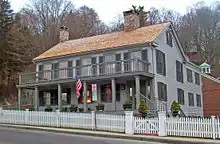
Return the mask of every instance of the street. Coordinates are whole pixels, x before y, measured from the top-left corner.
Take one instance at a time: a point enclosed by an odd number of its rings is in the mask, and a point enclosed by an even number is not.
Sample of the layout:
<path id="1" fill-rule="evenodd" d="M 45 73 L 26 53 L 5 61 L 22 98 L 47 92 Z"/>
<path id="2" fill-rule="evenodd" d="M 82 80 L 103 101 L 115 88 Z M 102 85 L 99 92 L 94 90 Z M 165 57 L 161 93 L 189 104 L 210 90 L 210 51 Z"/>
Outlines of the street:
<path id="1" fill-rule="evenodd" d="M 160 144 L 162 143 L 148 142 L 139 141 L 127 140 L 118 139 L 104 138 L 87 136 L 82 136 L 70 134 L 64 134 L 56 133 L 31 130 L 18 129 L 10 128 L 6 128 L 0 127 L 0 144 L 63 144 L 61 143 L 66 144 L 131 144 L 135 143 L 140 144 Z"/>

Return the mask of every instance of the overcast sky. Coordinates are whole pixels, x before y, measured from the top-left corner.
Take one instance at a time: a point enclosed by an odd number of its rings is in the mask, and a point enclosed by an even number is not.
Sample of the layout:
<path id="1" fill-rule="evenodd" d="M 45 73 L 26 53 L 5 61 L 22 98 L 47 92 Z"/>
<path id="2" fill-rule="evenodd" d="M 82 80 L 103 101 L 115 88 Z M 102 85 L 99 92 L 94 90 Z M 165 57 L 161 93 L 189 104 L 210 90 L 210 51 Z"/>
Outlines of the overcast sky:
<path id="1" fill-rule="evenodd" d="M 187 11 L 187 8 L 200 1 L 202 0 L 72 0 L 75 6 L 78 7 L 83 6 L 81 5 L 86 5 L 89 7 L 94 8 L 99 15 L 101 20 L 102 20 L 107 23 L 112 21 L 115 17 L 122 13 L 124 10 L 128 10 L 131 6 L 132 5 L 141 5 L 145 6 L 145 10 L 147 10 L 151 7 L 154 7 L 159 8 L 164 7 L 170 9 L 175 10 L 183 14 Z M 27 0 L 10 0 L 12 8 L 17 12 L 18 11 L 29 1 Z M 217 0 L 203 0 L 207 3 L 210 4 Z"/>

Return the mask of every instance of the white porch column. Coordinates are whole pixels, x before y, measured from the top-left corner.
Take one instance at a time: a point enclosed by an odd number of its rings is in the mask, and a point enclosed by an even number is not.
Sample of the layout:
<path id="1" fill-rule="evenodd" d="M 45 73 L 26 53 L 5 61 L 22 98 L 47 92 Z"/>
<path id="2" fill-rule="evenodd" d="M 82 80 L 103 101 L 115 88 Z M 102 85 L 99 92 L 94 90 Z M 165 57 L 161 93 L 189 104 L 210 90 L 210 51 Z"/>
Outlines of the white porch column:
<path id="1" fill-rule="evenodd" d="M 58 84 L 58 107 L 59 111 L 61 111 L 62 105 L 62 101 L 61 97 L 62 93 L 62 89 L 61 84 Z"/>
<path id="2" fill-rule="evenodd" d="M 116 88 L 115 79 L 113 78 L 111 79 L 112 93 L 112 110 L 116 110 Z"/>
<path id="3" fill-rule="evenodd" d="M 37 85 L 35 88 L 34 101 L 34 110 L 37 111 L 38 111 L 38 105 L 39 93 Z"/>
<path id="4" fill-rule="evenodd" d="M 88 111 L 87 98 L 87 84 L 85 80 L 83 83 L 83 89 L 84 103 L 84 112 L 87 112 Z"/>
<path id="5" fill-rule="evenodd" d="M 135 82 L 136 96 L 136 109 L 138 109 L 140 102 L 140 77 L 139 76 L 135 76 Z"/>
<path id="6" fill-rule="evenodd" d="M 22 89 L 20 88 L 18 88 L 18 109 L 21 110 L 21 95 Z"/>

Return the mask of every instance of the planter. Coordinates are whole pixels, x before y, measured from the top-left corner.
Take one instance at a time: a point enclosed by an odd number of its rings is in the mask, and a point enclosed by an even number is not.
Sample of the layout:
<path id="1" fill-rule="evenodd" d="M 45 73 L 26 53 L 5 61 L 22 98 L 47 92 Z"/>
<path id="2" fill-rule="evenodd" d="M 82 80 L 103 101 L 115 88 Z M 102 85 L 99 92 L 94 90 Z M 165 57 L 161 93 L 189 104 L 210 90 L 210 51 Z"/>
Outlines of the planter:
<path id="1" fill-rule="evenodd" d="M 84 108 L 79 108 L 79 112 L 84 112 Z"/>
<path id="2" fill-rule="evenodd" d="M 142 118 L 146 118 L 147 114 L 147 111 L 146 113 L 144 112 L 141 113 Z"/>
<path id="3" fill-rule="evenodd" d="M 45 112 L 52 112 L 52 108 L 45 108 Z"/>
<path id="4" fill-rule="evenodd" d="M 123 109 L 126 110 L 126 109 L 131 110 L 132 108 L 132 104 L 123 104 Z"/>
<path id="5" fill-rule="evenodd" d="M 173 117 L 177 117 L 178 115 L 178 111 L 173 111 L 172 113 Z"/>
<path id="6" fill-rule="evenodd" d="M 96 106 L 96 110 L 99 111 L 104 111 L 104 105 L 100 105 L 102 106 Z"/>
<path id="7" fill-rule="evenodd" d="M 77 112 L 78 107 L 70 107 L 70 112 Z"/>
<path id="8" fill-rule="evenodd" d="M 68 108 L 66 107 L 64 108 L 62 108 L 62 112 L 67 112 L 68 110 Z"/>

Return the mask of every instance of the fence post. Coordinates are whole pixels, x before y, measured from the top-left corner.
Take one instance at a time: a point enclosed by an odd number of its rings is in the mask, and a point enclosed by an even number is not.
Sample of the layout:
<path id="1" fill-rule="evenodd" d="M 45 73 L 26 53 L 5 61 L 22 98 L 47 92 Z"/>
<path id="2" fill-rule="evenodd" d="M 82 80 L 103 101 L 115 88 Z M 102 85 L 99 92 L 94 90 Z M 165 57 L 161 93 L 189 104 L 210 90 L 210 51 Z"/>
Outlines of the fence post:
<path id="1" fill-rule="evenodd" d="M 159 128 L 158 135 L 161 136 L 166 136 L 166 112 L 164 111 L 160 111 L 162 112 L 158 112 L 159 120 Z"/>
<path id="2" fill-rule="evenodd" d="M 0 106 L 0 116 L 2 116 L 3 111 L 3 107 Z"/>
<path id="3" fill-rule="evenodd" d="M 56 122 L 57 120 L 56 125 L 58 127 L 60 127 L 60 119 L 59 121 L 60 117 L 60 110 L 58 110 L 60 109 L 56 110 L 57 115 L 56 116 Z"/>
<path id="4" fill-rule="evenodd" d="M 91 111 L 92 121 L 92 130 L 95 130 L 96 128 L 96 115 L 95 111 Z"/>
<path id="5" fill-rule="evenodd" d="M 133 111 L 125 111 L 125 133 L 128 134 L 134 134 L 133 123 Z"/>
<path id="6" fill-rule="evenodd" d="M 213 135 L 213 139 L 216 139 L 215 134 L 215 116 L 211 116 L 212 121 L 212 125 Z"/>
<path id="7" fill-rule="evenodd" d="M 28 123 L 28 119 L 29 109 L 25 109 L 25 122 L 26 126 Z"/>

